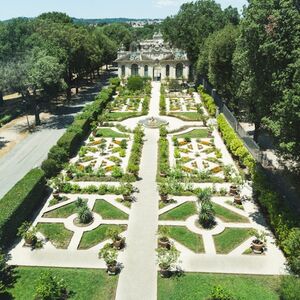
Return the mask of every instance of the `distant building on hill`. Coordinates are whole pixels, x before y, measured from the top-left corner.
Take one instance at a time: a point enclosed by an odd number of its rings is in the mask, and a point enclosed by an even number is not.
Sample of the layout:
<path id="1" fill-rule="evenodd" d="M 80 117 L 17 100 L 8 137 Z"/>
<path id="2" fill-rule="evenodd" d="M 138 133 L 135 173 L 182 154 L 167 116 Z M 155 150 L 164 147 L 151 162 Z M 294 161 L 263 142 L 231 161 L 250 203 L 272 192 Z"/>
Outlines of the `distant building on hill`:
<path id="1" fill-rule="evenodd" d="M 182 50 L 174 48 L 171 48 L 169 44 L 165 42 L 161 33 L 155 33 L 152 39 L 143 41 L 139 43 L 132 43 L 128 52 L 123 47 L 119 50 L 117 59 L 115 61 L 118 65 L 118 74 L 120 78 L 124 77 L 125 78 L 132 76 L 150 77 L 154 80 L 161 81 L 168 79 L 176 79 L 187 80 L 190 76 L 190 64 L 186 52 Z"/>

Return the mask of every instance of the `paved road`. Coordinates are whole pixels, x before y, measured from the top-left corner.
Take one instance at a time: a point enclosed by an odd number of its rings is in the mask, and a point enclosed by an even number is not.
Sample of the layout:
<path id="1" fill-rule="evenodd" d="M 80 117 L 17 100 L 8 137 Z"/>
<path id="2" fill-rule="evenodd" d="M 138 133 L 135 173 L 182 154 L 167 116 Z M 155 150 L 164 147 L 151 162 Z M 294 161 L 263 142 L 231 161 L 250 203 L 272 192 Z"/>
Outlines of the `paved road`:
<path id="1" fill-rule="evenodd" d="M 41 126 L 33 133 L 13 148 L 10 152 L 0 159 L 0 199 L 31 169 L 41 165 L 42 161 L 46 158 L 49 150 L 63 134 L 68 126 L 73 120 L 75 115 L 82 110 L 85 105 L 94 99 L 95 96 L 99 91 L 102 85 L 106 83 L 107 76 L 103 76 L 103 78 L 93 86 L 88 88 L 84 91 L 73 98 L 77 104 L 70 105 L 64 109 L 65 111 L 61 114 L 53 117 L 45 124 Z"/>

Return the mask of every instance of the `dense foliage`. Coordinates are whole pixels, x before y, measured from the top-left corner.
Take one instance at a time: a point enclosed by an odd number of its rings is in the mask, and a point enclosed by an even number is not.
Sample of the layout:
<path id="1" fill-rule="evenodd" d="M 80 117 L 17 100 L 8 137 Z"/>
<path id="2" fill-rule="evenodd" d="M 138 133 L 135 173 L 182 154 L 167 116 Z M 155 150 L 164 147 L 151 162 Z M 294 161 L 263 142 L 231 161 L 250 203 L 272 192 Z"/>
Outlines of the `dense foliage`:
<path id="1" fill-rule="evenodd" d="M 300 134 L 298 128 L 300 124 L 299 64 L 300 24 L 299 6 L 297 1 L 291 0 L 269 0 L 265 1 L 249 0 L 249 5 L 243 9 L 243 18 L 239 18 L 238 12 L 230 7 L 222 11 L 221 7 L 213 0 L 199 0 L 194 2 L 183 4 L 178 14 L 165 20 L 162 26 L 165 37 L 174 45 L 186 50 L 196 70 L 197 78 L 207 78 L 223 97 L 230 109 L 234 111 L 236 117 L 255 124 L 254 138 L 257 142 L 262 129 L 266 129 L 275 139 L 277 148 L 284 158 L 290 158 L 296 162 L 300 162 Z"/>
<path id="2" fill-rule="evenodd" d="M 0 216 L 0 243 L 1 247 L 7 247 L 14 241 L 18 228 L 24 221 L 28 220 L 32 217 L 32 213 L 42 204 L 45 193 L 45 187 L 46 189 L 44 173 L 41 169 L 34 169 L 29 172 L 1 199 L 0 204 L 1 215 Z"/>
<path id="3" fill-rule="evenodd" d="M 60 91 L 66 91 L 67 98 L 71 98 L 71 88 L 78 85 L 82 78 L 89 75 L 93 77 L 94 72 L 99 72 L 99 68 L 106 64 L 111 64 L 116 57 L 118 46 L 122 42 L 113 34 L 115 26 L 120 31 L 121 27 L 117 25 L 109 25 L 101 27 L 92 27 L 74 24 L 71 18 L 64 14 L 56 12 L 52 13 L 45 13 L 34 19 L 28 19 L 18 18 L 6 23 L 0 21 L 0 105 L 3 104 L 3 94 L 17 92 L 35 109 L 36 124 L 40 123 L 39 115 L 40 101 L 51 101 Z"/>

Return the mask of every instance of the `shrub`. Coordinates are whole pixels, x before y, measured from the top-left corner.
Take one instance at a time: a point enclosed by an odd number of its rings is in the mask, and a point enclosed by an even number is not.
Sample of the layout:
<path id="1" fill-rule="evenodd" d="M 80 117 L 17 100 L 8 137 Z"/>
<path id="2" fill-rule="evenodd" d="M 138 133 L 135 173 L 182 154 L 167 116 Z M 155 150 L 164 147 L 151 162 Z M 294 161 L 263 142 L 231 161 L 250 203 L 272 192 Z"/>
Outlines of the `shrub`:
<path id="1" fill-rule="evenodd" d="M 279 291 L 280 299 L 285 300 L 300 300 L 300 280 L 298 277 L 290 276 L 286 276 L 282 277 L 281 283 Z"/>
<path id="2" fill-rule="evenodd" d="M 140 162 L 142 151 L 144 132 L 141 126 L 137 126 L 134 130 L 134 135 L 131 155 L 130 155 L 128 164 L 127 171 L 128 172 L 136 176 L 138 176 Z"/>
<path id="3" fill-rule="evenodd" d="M 87 224 L 91 222 L 93 219 L 93 215 L 91 211 L 88 206 L 87 206 L 85 202 L 84 204 L 80 206 L 78 212 L 78 216 L 79 222 L 83 224 Z"/>
<path id="4" fill-rule="evenodd" d="M 211 116 L 215 116 L 216 115 L 217 107 L 215 104 L 214 100 L 210 95 L 206 93 L 202 85 L 201 84 L 198 88 L 198 91 L 201 96 L 201 98 L 208 112 Z"/>
<path id="5" fill-rule="evenodd" d="M 217 118 L 219 129 L 224 140 L 226 145 L 231 153 L 236 157 L 238 158 L 239 162 L 243 167 L 247 167 L 251 173 L 253 173 L 255 166 L 255 161 L 251 154 L 250 153 L 246 148 L 243 143 L 237 135 L 234 130 L 229 124 L 222 113 Z"/>
<path id="6" fill-rule="evenodd" d="M 61 163 L 58 162 L 58 161 L 51 159 L 46 159 L 48 160 L 44 160 L 41 166 L 41 168 L 45 173 L 46 178 L 50 178 L 58 174 L 61 169 Z"/>
<path id="7" fill-rule="evenodd" d="M 54 145 L 50 150 L 48 154 L 48 159 L 51 159 L 58 162 L 66 162 L 68 158 L 68 155 L 65 149 L 57 145 Z"/>
<path id="8" fill-rule="evenodd" d="M 44 172 L 40 169 L 37 168 L 30 171 L 0 200 L 0 209 L 1 213 L 0 218 L 0 245 L 3 247 L 8 247 L 14 240 L 19 226 L 25 221 L 30 219 L 33 213 L 42 203 L 46 186 Z"/>
<path id="9" fill-rule="evenodd" d="M 286 255 L 289 262 L 290 267 L 292 271 L 299 275 L 300 273 L 300 253 L 299 249 L 300 241 L 300 222 L 296 213 L 286 206 L 283 199 L 281 199 L 269 182 L 267 173 L 266 175 L 261 168 L 256 168 L 253 177 L 253 188 L 256 198 L 260 205 L 266 213 L 270 225 L 278 240 L 279 244 Z"/>
<path id="10" fill-rule="evenodd" d="M 45 300 L 56 299 L 64 299 L 68 298 L 69 291 L 68 293 L 67 287 L 64 281 L 64 280 L 52 275 L 51 273 L 47 272 L 41 275 L 39 279 L 35 290 L 36 292 L 36 297 L 35 299 Z"/>
<path id="11" fill-rule="evenodd" d="M 215 286 L 212 291 L 211 294 L 211 295 L 208 300 L 234 300 L 237 298 L 235 298 L 226 290 L 223 287 L 219 286 Z"/>
<path id="12" fill-rule="evenodd" d="M 9 259 L 9 255 L 6 253 L 2 252 L 2 250 L 0 250 L 0 296 L 5 292 L 7 287 L 12 283 L 14 279 L 13 276 L 14 275 L 12 271 L 11 273 L 11 268 L 7 263 Z"/>
<path id="13" fill-rule="evenodd" d="M 132 91 L 139 91 L 143 90 L 144 86 L 144 81 L 142 77 L 138 76 L 132 76 L 128 78 L 127 84 L 127 88 Z"/>

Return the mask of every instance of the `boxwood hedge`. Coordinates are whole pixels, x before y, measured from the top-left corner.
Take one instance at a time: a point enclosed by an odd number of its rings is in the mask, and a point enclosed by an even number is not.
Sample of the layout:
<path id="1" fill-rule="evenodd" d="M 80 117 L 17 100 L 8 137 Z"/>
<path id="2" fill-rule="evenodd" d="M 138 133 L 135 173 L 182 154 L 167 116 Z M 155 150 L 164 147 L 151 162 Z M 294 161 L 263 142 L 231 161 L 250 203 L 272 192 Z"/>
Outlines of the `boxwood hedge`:
<path id="1" fill-rule="evenodd" d="M 29 220 L 32 216 L 33 211 L 39 208 L 45 195 L 46 183 L 44 173 L 41 169 L 37 168 L 27 173 L 0 201 L 0 245 L 2 248 L 6 248 L 11 245 L 15 238 L 18 228 L 25 220 Z"/>

